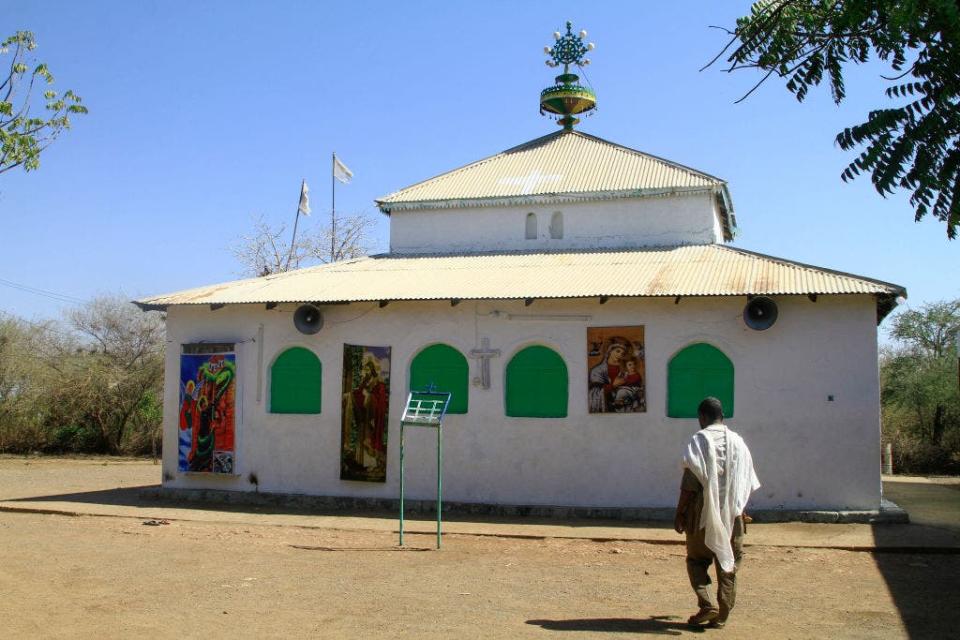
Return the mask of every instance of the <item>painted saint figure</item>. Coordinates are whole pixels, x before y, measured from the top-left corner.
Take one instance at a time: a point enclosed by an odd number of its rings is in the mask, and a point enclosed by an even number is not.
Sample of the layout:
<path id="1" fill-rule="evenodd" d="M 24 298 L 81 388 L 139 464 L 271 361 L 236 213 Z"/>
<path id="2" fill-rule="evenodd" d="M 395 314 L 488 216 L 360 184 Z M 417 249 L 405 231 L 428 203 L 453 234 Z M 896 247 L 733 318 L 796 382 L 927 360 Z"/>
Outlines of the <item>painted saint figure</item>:
<path id="1" fill-rule="evenodd" d="M 637 370 L 637 361 L 632 358 L 624 362 L 625 371 L 616 379 L 622 380 L 622 384 L 617 388 L 613 395 L 613 409 L 617 412 L 631 412 L 635 411 L 639 408 L 642 397 L 642 377 Z"/>
<path id="2" fill-rule="evenodd" d="M 588 379 L 589 409 L 591 413 L 622 412 L 632 412 L 645 410 L 642 375 L 638 372 L 637 354 L 630 351 L 637 351 L 626 338 L 616 336 L 609 339 L 609 343 L 603 354 L 603 360 L 590 369 Z"/>
<path id="3" fill-rule="evenodd" d="M 379 364 L 374 356 L 368 353 L 364 357 L 361 380 L 357 388 L 352 391 L 352 398 L 354 418 L 360 433 L 359 442 L 355 452 L 355 461 L 365 468 L 372 469 L 378 467 L 385 458 L 384 434 L 386 425 L 388 400 L 386 390 L 386 385 L 382 379 Z"/>
<path id="4" fill-rule="evenodd" d="M 234 448 L 234 415 L 236 367 L 233 354 L 182 354 L 181 359 L 181 403 L 179 419 L 179 467 L 180 471 L 233 473 Z"/>
<path id="5" fill-rule="evenodd" d="M 342 417 L 341 464 L 341 479 L 384 482 L 386 478 L 390 353 L 389 347 L 367 347 L 352 345 L 344 345 L 343 410 Z"/>
<path id="6" fill-rule="evenodd" d="M 189 433 L 183 434 L 189 438 L 190 446 L 191 451 L 195 446 L 195 439 L 196 431 L 194 427 L 199 421 L 196 392 L 196 383 L 192 380 L 188 380 L 184 386 L 182 393 L 183 396 L 179 418 L 179 430 Z"/>
<path id="7" fill-rule="evenodd" d="M 194 472 L 212 471 L 212 462 L 216 439 L 212 426 L 214 419 L 215 408 L 208 401 L 206 396 L 201 396 L 198 402 L 199 416 L 199 424 L 195 426 L 195 434 L 191 451 L 188 458 L 189 464 L 189 471 Z"/>

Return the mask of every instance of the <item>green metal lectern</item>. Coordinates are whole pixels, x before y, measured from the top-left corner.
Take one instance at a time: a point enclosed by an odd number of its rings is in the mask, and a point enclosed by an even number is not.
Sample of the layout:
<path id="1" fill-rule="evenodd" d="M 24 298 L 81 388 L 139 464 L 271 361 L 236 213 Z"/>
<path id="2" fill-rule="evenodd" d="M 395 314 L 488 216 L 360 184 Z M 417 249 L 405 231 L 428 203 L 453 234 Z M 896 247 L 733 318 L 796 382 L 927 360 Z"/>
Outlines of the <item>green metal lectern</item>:
<path id="1" fill-rule="evenodd" d="M 441 548 L 442 492 L 442 422 L 450 402 L 452 393 L 437 391 L 432 384 L 423 390 L 413 390 L 409 394 L 401 420 L 400 447 L 400 468 L 399 545 L 404 546 L 404 508 L 405 486 L 404 482 L 405 464 L 404 458 L 405 438 L 405 427 L 411 426 L 435 428 L 437 432 L 437 503 L 436 507 L 437 527 L 436 539 L 437 549 Z"/>

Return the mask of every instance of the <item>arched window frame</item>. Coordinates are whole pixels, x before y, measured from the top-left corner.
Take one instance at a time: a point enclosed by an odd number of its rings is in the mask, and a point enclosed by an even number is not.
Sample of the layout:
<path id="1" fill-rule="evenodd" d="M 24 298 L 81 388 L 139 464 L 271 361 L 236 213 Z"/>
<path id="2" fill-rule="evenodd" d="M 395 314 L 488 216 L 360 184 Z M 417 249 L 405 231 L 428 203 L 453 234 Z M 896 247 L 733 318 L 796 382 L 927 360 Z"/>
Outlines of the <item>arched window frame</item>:
<path id="1" fill-rule="evenodd" d="M 562 239 L 564 234 L 564 226 L 563 213 L 560 211 L 554 211 L 552 214 L 549 228 L 550 238 L 553 239 Z"/>
<path id="2" fill-rule="evenodd" d="M 281 350 L 272 361 L 269 370 L 269 401 L 268 412 L 274 414 L 320 414 L 322 410 L 322 362 L 313 350 L 301 345 L 292 345 Z M 290 383 L 285 377 L 295 375 L 280 369 L 283 374 L 278 387 L 277 372 L 277 365 L 286 366 L 283 361 L 299 351 L 308 354 L 314 359 L 308 365 L 316 365 L 315 378 L 311 380 L 298 380 L 292 383 L 295 390 L 290 389 Z M 289 397 L 299 386 L 305 393 L 303 400 L 293 399 Z M 316 391 L 315 395 L 310 390 L 315 379 Z M 313 377 L 314 372 L 308 372 Z"/>
<path id="3" fill-rule="evenodd" d="M 437 342 L 427 345 L 418 351 L 411 360 L 408 370 L 408 390 L 421 389 L 431 382 L 435 383 L 439 391 L 449 391 L 453 393 L 447 414 L 467 414 L 469 407 L 469 364 L 466 358 L 460 350 L 450 344 Z M 418 360 L 433 349 L 435 354 L 438 347 L 443 347 L 449 357 L 455 354 L 459 357 L 455 367 L 461 368 L 460 374 L 452 373 L 452 375 L 459 375 L 463 377 L 446 385 L 444 380 L 426 379 L 414 370 Z"/>
<path id="4" fill-rule="evenodd" d="M 538 237 L 538 224 L 537 215 L 533 212 L 528 212 L 525 217 L 525 240 L 536 240 Z"/>
<path id="5" fill-rule="evenodd" d="M 568 416 L 569 396 L 569 373 L 565 360 L 558 350 L 545 344 L 535 343 L 518 348 L 507 362 L 504 371 L 504 397 L 505 415 L 509 417 L 542 418 L 564 418 Z M 543 357 L 550 353 L 554 359 L 550 364 L 551 370 L 539 373 L 529 373 L 523 359 Z M 537 400 L 526 400 L 531 396 L 535 396 Z"/>
<path id="6" fill-rule="evenodd" d="M 707 396 L 717 397 L 723 405 L 725 419 L 733 417 L 735 409 L 735 368 L 732 360 L 723 349 L 714 344 L 701 340 L 686 345 L 672 355 L 667 364 L 667 417 L 676 418 L 696 418 L 698 405 Z M 717 359 L 713 362 L 707 362 L 699 367 L 683 366 L 684 362 L 677 363 L 677 357 L 691 356 L 691 350 L 702 350 L 709 347 L 708 355 L 714 359 L 718 353 L 723 359 Z M 682 372 L 688 373 L 686 380 L 679 379 L 678 375 Z M 701 354 L 697 357 L 703 358 L 705 354 Z M 691 372 L 697 377 L 689 376 Z M 707 379 L 708 374 L 713 379 Z"/>

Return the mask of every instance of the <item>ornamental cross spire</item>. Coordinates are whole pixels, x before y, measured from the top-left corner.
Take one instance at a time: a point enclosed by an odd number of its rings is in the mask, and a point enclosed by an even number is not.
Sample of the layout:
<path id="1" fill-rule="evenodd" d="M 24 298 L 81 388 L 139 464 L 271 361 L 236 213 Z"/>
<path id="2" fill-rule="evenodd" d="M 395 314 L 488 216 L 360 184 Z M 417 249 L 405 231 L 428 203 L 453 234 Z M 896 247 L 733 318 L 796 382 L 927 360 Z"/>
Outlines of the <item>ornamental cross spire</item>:
<path id="1" fill-rule="evenodd" d="M 555 68 L 563 64 L 563 73 L 555 78 L 556 84 L 541 92 L 540 103 L 541 114 L 551 113 L 560 116 L 558 123 L 568 132 L 581 120 L 573 116 L 583 113 L 590 115 L 596 108 L 596 96 L 592 90 L 580 85 L 578 76 L 570 72 L 570 66 L 574 65 L 581 68 L 590 64 L 590 60 L 583 57 L 596 46 L 592 43 L 584 43 L 588 33 L 583 29 L 577 34 L 573 34 L 571 21 L 566 21 L 566 34 L 554 33 L 555 45 L 544 47 L 544 52 L 550 57 L 546 62 L 547 66 Z"/>

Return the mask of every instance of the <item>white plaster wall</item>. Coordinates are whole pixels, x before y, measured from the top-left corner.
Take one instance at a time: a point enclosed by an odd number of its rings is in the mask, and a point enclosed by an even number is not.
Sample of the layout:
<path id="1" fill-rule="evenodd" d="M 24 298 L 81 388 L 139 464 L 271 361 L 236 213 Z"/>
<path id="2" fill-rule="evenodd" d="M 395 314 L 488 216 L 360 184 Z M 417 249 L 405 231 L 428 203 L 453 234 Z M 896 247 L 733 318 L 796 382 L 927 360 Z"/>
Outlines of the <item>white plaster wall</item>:
<path id="1" fill-rule="evenodd" d="M 682 196 L 620 199 L 600 201 L 528 206 L 396 211 L 391 214 L 390 252 L 409 253 L 461 252 L 504 250 L 536 250 L 611 248 L 718 243 L 724 240 L 713 196 L 706 194 Z M 551 239 L 549 231 L 550 220 L 555 211 L 563 212 L 563 239 Z M 525 238 L 526 215 L 535 212 L 538 222 L 538 238 L 531 240 Z"/>
<path id="2" fill-rule="evenodd" d="M 248 474 L 257 474 L 260 490 L 324 495 L 398 497 L 399 418 L 406 396 L 409 364 L 419 349 L 436 342 L 447 342 L 465 354 L 486 336 L 503 355 L 491 362 L 492 388 L 470 387 L 469 414 L 447 416 L 444 432 L 444 494 L 446 500 L 491 503 L 637 507 L 674 505 L 680 477 L 678 464 L 681 448 L 697 427 L 695 420 L 665 418 L 667 362 L 674 353 L 691 342 L 706 341 L 722 349 L 734 361 L 736 410 L 728 424 L 748 440 L 762 484 L 751 505 L 756 508 L 877 508 L 880 500 L 878 375 L 874 300 L 870 296 L 822 297 L 815 303 L 804 297 L 777 297 L 781 315 L 774 327 L 762 333 L 747 329 L 740 318 L 745 300 L 712 298 L 621 300 L 537 301 L 529 307 L 515 301 L 465 302 L 453 308 L 446 302 L 395 302 L 382 309 L 366 303 L 326 307 L 324 329 L 315 336 L 301 336 L 292 325 L 293 304 L 268 311 L 258 305 L 228 307 L 215 311 L 202 307 L 171 307 L 167 321 L 171 341 L 166 367 L 163 469 L 165 486 L 254 491 Z M 177 473 L 178 344 L 201 341 L 237 341 L 239 421 L 237 427 L 238 477 Z M 344 343 L 392 346 L 387 482 L 383 484 L 339 480 L 342 348 Z M 646 325 L 647 414 L 593 415 L 587 414 L 586 326 Z M 504 414 L 504 370 L 511 355 L 529 344 L 544 344 L 557 350 L 567 363 L 570 385 L 567 419 L 506 418 Z M 323 363 L 322 415 L 276 415 L 268 413 L 269 364 L 283 349 L 296 345 L 312 349 Z M 430 429 L 412 429 L 408 434 L 408 497 L 426 499 L 435 497 L 435 435 Z M 510 318 L 509 314 L 564 314 L 589 315 L 591 320 L 541 321 Z M 264 324 L 264 363 L 262 397 L 257 401 L 257 329 Z M 471 360 L 471 376 L 479 374 L 478 362 Z"/>

